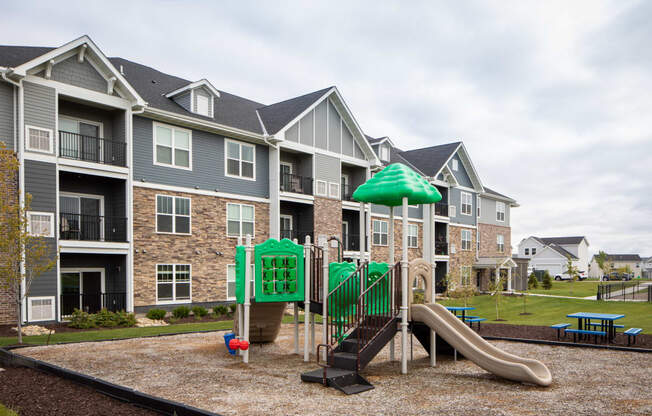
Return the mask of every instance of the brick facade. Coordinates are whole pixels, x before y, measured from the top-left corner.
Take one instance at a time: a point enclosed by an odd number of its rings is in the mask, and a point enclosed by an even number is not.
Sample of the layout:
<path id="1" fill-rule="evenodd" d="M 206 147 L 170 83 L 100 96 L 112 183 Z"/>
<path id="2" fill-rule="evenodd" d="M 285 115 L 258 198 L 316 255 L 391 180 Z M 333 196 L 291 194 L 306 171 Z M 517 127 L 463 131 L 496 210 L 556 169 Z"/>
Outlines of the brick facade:
<path id="1" fill-rule="evenodd" d="M 315 197 L 313 207 L 314 235 L 315 243 L 318 243 L 319 236 L 322 235 L 329 237 L 333 236 L 342 237 L 342 204 L 340 200 L 319 197 Z M 337 248 L 330 248 L 329 253 L 329 261 L 337 261 Z"/>
<path id="2" fill-rule="evenodd" d="M 449 225 L 449 245 L 455 245 L 455 253 L 450 253 L 449 266 L 449 273 L 451 281 L 457 286 L 461 283 L 461 266 L 473 266 L 476 259 L 477 244 L 476 239 L 476 230 L 472 228 L 461 227 L 453 225 Z M 466 229 L 471 231 L 471 247 L 469 251 L 462 250 L 461 230 Z M 475 273 L 472 269 L 471 274 L 471 284 L 474 284 L 474 279 Z"/>
<path id="3" fill-rule="evenodd" d="M 265 203 L 226 199 L 215 197 L 134 187 L 133 192 L 134 252 L 134 307 L 156 305 L 156 265 L 161 263 L 170 264 L 192 264 L 192 302 L 217 302 L 226 300 L 226 276 L 228 264 L 234 264 L 235 248 L 238 238 L 226 237 L 226 203 L 240 203 L 255 206 L 255 232 L 254 245 L 263 242 L 269 237 L 269 204 Z M 191 235 L 156 234 L 156 194 L 191 198 Z M 221 256 L 215 252 L 222 252 Z"/>
<path id="4" fill-rule="evenodd" d="M 389 257 L 389 246 L 373 245 L 373 220 L 381 220 L 389 222 L 388 218 L 371 216 L 371 227 L 368 231 L 369 240 L 371 243 L 371 260 L 378 262 L 387 262 Z M 411 224 L 417 224 L 418 228 L 418 236 L 417 240 L 418 244 L 418 248 L 408 248 L 408 259 L 411 261 L 423 257 L 423 224 L 420 222 L 407 221 Z M 395 261 L 402 260 L 402 220 L 396 220 L 395 218 L 394 224 Z M 388 244 L 389 242 L 389 235 L 388 237 Z"/>
<path id="5" fill-rule="evenodd" d="M 478 228 L 480 239 L 479 257 L 504 257 L 511 256 L 511 229 L 510 227 L 479 223 Z M 497 235 L 503 235 L 504 241 L 504 251 L 499 253 L 498 249 L 497 240 Z"/>
<path id="6" fill-rule="evenodd" d="M 17 317 L 15 299 L 13 295 L 13 291 L 9 288 L 2 288 L 3 285 L 0 284 L 0 324 L 16 324 Z M 8 172 L 3 170 L 0 174 L 0 181 L 8 186 L 8 194 L 0 196 L 0 197 L 7 198 L 9 203 L 13 202 L 17 204 L 18 198 L 18 180 L 17 175 L 8 176 Z M 13 153 L 6 150 L 0 150 L 3 152 Z"/>

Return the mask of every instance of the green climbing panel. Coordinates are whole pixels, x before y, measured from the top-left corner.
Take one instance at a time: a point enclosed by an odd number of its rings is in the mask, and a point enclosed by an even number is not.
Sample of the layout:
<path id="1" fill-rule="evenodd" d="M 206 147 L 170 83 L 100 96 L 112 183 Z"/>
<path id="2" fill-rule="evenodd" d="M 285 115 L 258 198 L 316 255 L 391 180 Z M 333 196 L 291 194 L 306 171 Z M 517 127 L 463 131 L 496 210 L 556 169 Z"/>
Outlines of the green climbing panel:
<path id="1" fill-rule="evenodd" d="M 282 302 L 303 301 L 305 296 L 304 287 L 304 248 L 288 239 L 280 240 L 270 239 L 263 243 L 256 245 L 254 258 L 255 270 L 255 282 L 256 302 Z"/>
<path id="2" fill-rule="evenodd" d="M 244 246 L 236 246 L 235 264 L 235 268 L 236 292 L 236 302 L 243 305 L 245 297 L 245 273 L 244 275 L 245 267 L 245 255 L 246 255 Z M 227 285 L 229 284 L 227 281 Z M 253 296 L 253 292 L 251 295 Z"/>

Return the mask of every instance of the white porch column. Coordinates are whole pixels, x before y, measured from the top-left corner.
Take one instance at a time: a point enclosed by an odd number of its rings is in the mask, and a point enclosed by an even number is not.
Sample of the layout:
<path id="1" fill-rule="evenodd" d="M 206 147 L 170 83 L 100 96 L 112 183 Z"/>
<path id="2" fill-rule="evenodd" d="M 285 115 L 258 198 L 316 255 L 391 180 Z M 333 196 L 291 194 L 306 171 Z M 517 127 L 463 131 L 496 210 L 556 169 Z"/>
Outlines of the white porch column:
<path id="1" fill-rule="evenodd" d="M 269 155 L 269 192 L 270 198 L 269 217 L 269 234 L 270 238 L 279 239 L 280 235 L 280 151 L 278 147 L 270 146 L 268 147 Z"/>
<path id="2" fill-rule="evenodd" d="M 251 274 L 251 263 L 253 248 L 251 241 L 251 235 L 247 234 L 246 238 L 245 253 L 245 288 L 244 311 L 244 334 L 243 336 L 245 341 L 249 342 L 250 311 L 251 293 L 251 287 L 250 283 L 253 277 Z M 249 353 L 250 349 L 246 349 L 243 354 L 243 362 L 248 363 Z"/>
<path id="3" fill-rule="evenodd" d="M 310 309 L 311 273 L 310 254 L 311 256 L 310 237 L 306 235 L 304 247 L 304 362 L 308 362 L 310 359 L 310 338 L 309 334 L 310 318 Z"/>
<path id="4" fill-rule="evenodd" d="M 500 270 L 498 266 L 497 266 L 495 270 L 495 284 L 497 285 L 500 278 Z"/>
<path id="5" fill-rule="evenodd" d="M 431 271 L 432 275 L 431 280 L 431 302 L 436 304 L 436 272 L 435 249 L 435 225 L 434 220 L 435 204 L 433 203 L 429 205 L 428 216 L 423 218 L 428 220 L 424 222 L 429 224 L 430 237 L 428 240 L 428 250 L 425 252 L 429 253 L 429 257 L 431 262 Z M 436 334 L 434 330 L 430 330 L 430 367 L 436 367 Z"/>
<path id="6" fill-rule="evenodd" d="M 401 365 L 401 374 L 407 374 L 407 349 L 408 339 L 407 332 L 408 320 L 407 318 L 408 298 L 408 235 L 407 231 L 408 225 L 408 198 L 403 196 L 402 207 L 402 250 L 401 273 L 402 296 L 401 311 L 401 326 L 402 338 Z"/>
<path id="7" fill-rule="evenodd" d="M 395 263 L 395 240 L 394 211 L 394 207 L 389 207 L 390 209 L 388 231 L 389 239 L 388 243 L 389 253 L 388 261 L 390 269 Z M 390 341 L 389 351 L 390 357 L 390 361 L 395 361 L 395 345 L 394 336 Z M 395 280 L 393 279 L 390 293 L 391 305 L 395 304 L 394 303 L 395 285 Z"/>
<path id="8" fill-rule="evenodd" d="M 512 269 L 510 266 L 508 269 L 508 284 L 507 288 L 510 293 L 512 290 Z"/>
<path id="9" fill-rule="evenodd" d="M 366 234 L 367 230 L 365 226 L 366 225 L 365 214 L 365 203 L 360 201 L 359 212 L 359 252 L 360 256 L 359 259 L 360 263 L 364 262 L 366 249 L 365 245 L 366 241 Z"/>
<path id="10" fill-rule="evenodd" d="M 322 324 L 322 343 L 326 344 L 330 343 L 327 337 L 328 313 L 328 306 L 327 301 L 329 290 L 329 246 L 328 242 L 325 238 L 322 245 L 323 255 L 323 265 L 322 269 L 323 287 L 323 297 Z M 324 362 L 327 362 L 327 352 L 325 349 L 323 352 L 323 358 Z"/>

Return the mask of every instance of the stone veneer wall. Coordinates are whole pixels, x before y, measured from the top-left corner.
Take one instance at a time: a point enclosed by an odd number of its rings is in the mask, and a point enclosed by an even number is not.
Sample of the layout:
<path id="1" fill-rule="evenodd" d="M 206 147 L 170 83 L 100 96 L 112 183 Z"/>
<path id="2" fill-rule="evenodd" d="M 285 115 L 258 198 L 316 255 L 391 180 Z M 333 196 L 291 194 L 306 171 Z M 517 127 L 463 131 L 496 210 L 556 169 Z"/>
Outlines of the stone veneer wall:
<path id="1" fill-rule="evenodd" d="M 389 246 L 384 246 L 374 245 L 372 232 L 373 228 L 373 220 L 383 220 L 389 222 L 389 218 L 379 217 L 375 217 L 372 215 L 370 225 L 371 229 L 368 232 L 369 240 L 371 243 L 371 260 L 378 262 L 387 262 L 389 257 Z M 407 221 L 411 224 L 418 224 L 418 248 L 408 248 L 408 258 L 410 261 L 423 257 L 423 224 L 420 222 Z M 394 227 L 395 261 L 398 261 L 402 259 L 402 220 L 398 220 L 394 219 Z"/>
<path id="2" fill-rule="evenodd" d="M 13 296 L 13 292 L 10 288 L 2 289 L 0 286 L 0 324 L 16 324 L 17 317 L 16 312 L 16 307 Z M 0 197 L 7 198 L 11 201 L 18 203 L 18 179 L 16 175 L 9 176 L 6 171 L 4 171 L 0 173 L 0 180 L 4 184 L 8 184 L 9 190 L 8 195 L 1 195 Z M 3 152 L 13 153 L 13 152 L 5 150 Z M 0 261 L 2 261 L 1 256 L 0 252 Z"/>
<path id="3" fill-rule="evenodd" d="M 469 251 L 463 251 L 461 241 L 461 230 L 465 228 L 453 225 L 449 225 L 449 244 L 455 244 L 455 254 L 450 254 L 449 267 L 449 273 L 451 281 L 458 285 L 461 283 L 461 266 L 473 266 L 475 262 L 476 258 L 477 245 L 476 230 L 472 228 L 466 228 L 470 230 L 472 235 L 471 248 Z M 471 283 L 474 284 L 474 278 L 475 274 L 472 269 L 471 276 Z"/>
<path id="4" fill-rule="evenodd" d="M 192 264 L 192 302 L 217 302 L 226 300 L 226 269 L 228 264 L 234 264 L 235 249 L 237 238 L 226 237 L 226 204 L 231 202 L 251 205 L 255 206 L 255 232 L 254 245 L 263 242 L 269 237 L 269 204 L 199 195 L 134 187 L 133 196 L 134 248 L 138 252 L 134 253 L 134 307 L 156 305 L 156 264 Z M 156 194 L 187 197 L 191 199 L 191 217 L 192 235 L 156 234 Z M 223 252 L 222 256 L 216 255 L 216 251 Z"/>
<path id="5" fill-rule="evenodd" d="M 509 227 L 480 223 L 478 226 L 480 237 L 480 244 L 479 257 L 511 257 L 511 228 Z M 504 245 L 505 247 L 504 252 L 498 252 L 497 239 L 497 235 L 504 235 Z"/>
<path id="6" fill-rule="evenodd" d="M 314 231 L 313 235 L 315 243 L 318 243 L 318 239 L 320 235 L 324 235 L 328 237 L 335 236 L 342 238 L 342 204 L 340 200 L 318 197 L 314 197 L 313 211 Z M 337 254 L 338 252 L 336 248 L 329 248 L 329 262 L 337 261 Z"/>

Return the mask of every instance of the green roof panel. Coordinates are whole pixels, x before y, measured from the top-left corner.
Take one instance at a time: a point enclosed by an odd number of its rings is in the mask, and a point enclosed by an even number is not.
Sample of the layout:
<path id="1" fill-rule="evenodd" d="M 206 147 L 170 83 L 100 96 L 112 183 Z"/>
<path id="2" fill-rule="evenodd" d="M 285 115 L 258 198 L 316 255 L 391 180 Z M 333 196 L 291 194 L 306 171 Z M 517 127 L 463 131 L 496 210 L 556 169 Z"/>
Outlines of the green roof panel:
<path id="1" fill-rule="evenodd" d="M 435 203 L 440 201 L 442 197 L 438 190 L 433 186 L 424 178 L 406 165 L 399 163 L 395 163 L 389 165 L 375 175 L 363 184 L 359 186 L 353 194 L 353 199 L 359 202 L 371 203 L 379 205 L 390 206 L 398 206 L 402 205 L 402 198 L 407 196 L 409 205 L 426 204 Z"/>

